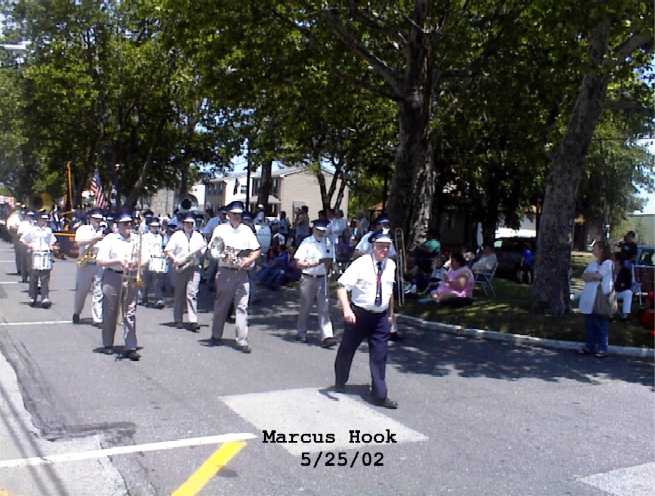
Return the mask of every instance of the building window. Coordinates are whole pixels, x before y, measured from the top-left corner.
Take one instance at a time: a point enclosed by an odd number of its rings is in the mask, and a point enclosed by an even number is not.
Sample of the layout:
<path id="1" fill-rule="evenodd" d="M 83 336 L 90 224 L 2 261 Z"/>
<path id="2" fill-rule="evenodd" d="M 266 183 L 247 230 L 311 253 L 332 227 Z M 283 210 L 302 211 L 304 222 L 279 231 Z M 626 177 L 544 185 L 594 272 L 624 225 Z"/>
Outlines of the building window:
<path id="1" fill-rule="evenodd" d="M 240 185 L 240 193 L 245 195 L 247 192 L 247 187 L 246 185 L 242 185 L 241 187 Z"/>

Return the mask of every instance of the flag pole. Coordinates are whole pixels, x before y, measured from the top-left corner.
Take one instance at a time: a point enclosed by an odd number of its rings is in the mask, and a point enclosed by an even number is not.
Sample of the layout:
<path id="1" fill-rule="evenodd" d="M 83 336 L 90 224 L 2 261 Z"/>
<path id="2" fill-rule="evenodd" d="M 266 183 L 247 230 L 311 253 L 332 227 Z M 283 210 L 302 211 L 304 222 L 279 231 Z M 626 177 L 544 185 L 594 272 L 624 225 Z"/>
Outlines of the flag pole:
<path id="1" fill-rule="evenodd" d="M 68 196 L 70 208 L 70 211 L 74 209 L 72 197 L 72 178 L 71 165 L 71 161 L 66 162 L 67 174 L 67 182 Z"/>

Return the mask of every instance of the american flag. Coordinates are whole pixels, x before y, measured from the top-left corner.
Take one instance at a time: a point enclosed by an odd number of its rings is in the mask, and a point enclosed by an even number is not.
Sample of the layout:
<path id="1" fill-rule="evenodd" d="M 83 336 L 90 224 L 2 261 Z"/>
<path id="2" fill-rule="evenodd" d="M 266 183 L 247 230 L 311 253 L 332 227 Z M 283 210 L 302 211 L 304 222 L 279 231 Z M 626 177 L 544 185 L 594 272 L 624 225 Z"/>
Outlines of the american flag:
<path id="1" fill-rule="evenodd" d="M 102 184 L 101 183 L 99 174 L 97 169 L 96 169 L 91 179 L 90 187 L 90 191 L 93 193 L 95 201 L 95 207 L 100 209 L 104 209 L 108 207 L 109 203 L 106 197 L 103 192 Z"/>

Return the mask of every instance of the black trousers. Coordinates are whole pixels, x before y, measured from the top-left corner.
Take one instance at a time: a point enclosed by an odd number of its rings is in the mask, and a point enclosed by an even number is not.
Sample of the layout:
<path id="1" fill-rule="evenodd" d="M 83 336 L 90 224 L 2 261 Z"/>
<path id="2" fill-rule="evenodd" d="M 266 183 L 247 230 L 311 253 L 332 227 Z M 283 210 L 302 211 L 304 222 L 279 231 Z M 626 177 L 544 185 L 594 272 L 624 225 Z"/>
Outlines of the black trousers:
<path id="1" fill-rule="evenodd" d="M 390 328 L 387 311 L 380 313 L 375 313 L 353 306 L 353 311 L 356 317 L 356 321 L 354 325 L 347 324 L 337 354 L 335 362 L 336 386 L 345 385 L 348 380 L 353 357 L 362 340 L 367 339 L 369 350 L 369 363 L 372 381 L 372 394 L 374 398 L 382 400 L 387 397 L 387 389 L 385 379 L 385 374 L 388 351 L 388 343 Z"/>

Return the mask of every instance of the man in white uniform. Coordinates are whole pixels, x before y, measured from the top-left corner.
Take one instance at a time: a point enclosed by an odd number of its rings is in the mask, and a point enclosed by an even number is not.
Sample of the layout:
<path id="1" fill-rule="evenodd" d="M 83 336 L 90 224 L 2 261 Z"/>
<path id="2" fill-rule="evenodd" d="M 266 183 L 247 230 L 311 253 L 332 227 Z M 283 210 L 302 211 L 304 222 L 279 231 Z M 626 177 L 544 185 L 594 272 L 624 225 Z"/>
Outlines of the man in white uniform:
<path id="1" fill-rule="evenodd" d="M 38 218 L 37 225 L 30 228 L 21 236 L 20 241 L 26 248 L 27 257 L 30 262 L 29 266 L 31 269 L 30 278 L 29 295 L 32 300 L 31 305 L 36 307 L 40 284 L 41 304 L 42 308 L 48 308 L 52 305 L 49 299 L 49 286 L 51 270 L 52 251 L 56 241 L 56 239 L 51 229 L 47 225 L 49 217 L 47 213 L 41 213 Z M 33 259 L 39 256 L 46 257 L 50 257 L 50 263 L 48 268 L 42 270 L 33 268 Z"/>
<path id="2" fill-rule="evenodd" d="M 329 264 L 332 260 L 332 255 L 326 242 L 327 221 L 313 220 L 313 234 L 303 240 L 294 256 L 298 268 L 302 270 L 302 276 L 300 288 L 300 306 L 297 324 L 297 340 L 306 342 L 307 320 L 311 308 L 316 301 L 318 311 L 319 325 L 321 332 L 321 345 L 326 348 L 330 348 L 336 344 L 336 340 L 333 336 L 333 330 L 329 312 L 329 301 L 328 270 Z"/>
<path id="3" fill-rule="evenodd" d="M 118 232 L 108 234 L 101 244 L 96 263 L 104 269 L 103 280 L 103 318 L 102 335 L 103 347 L 100 351 L 105 354 L 112 354 L 115 331 L 119 313 L 122 317 L 123 335 L 125 344 L 124 357 L 134 361 L 140 360 L 140 355 L 137 351 L 136 322 L 136 314 L 138 290 L 136 283 L 136 278 L 139 267 L 139 257 L 143 266 L 147 258 L 138 252 L 138 235 L 132 234 L 132 224 L 133 220 L 130 214 L 121 214 L 117 220 Z"/>
<path id="4" fill-rule="evenodd" d="M 371 402 L 376 405 L 394 409 L 398 406 L 396 402 L 388 398 L 385 374 L 388 350 L 388 343 L 393 311 L 393 289 L 395 274 L 395 262 L 387 257 L 391 244 L 391 237 L 377 231 L 371 239 L 373 246 L 372 254 L 363 256 L 354 261 L 339 279 L 338 297 L 342 307 L 345 329 L 335 362 L 335 391 L 344 393 L 354 355 L 361 342 L 366 338 L 369 348 L 369 363 L 372 381 L 371 394 Z M 348 299 L 348 292 L 351 292 L 351 300 Z"/>
<path id="5" fill-rule="evenodd" d="M 32 211 L 28 211 L 24 219 L 19 224 L 17 230 L 17 237 L 19 241 L 17 245 L 19 251 L 18 256 L 20 260 L 20 265 L 21 269 L 20 272 L 22 283 L 27 283 L 31 271 L 32 265 L 31 257 L 27 250 L 27 248 L 24 244 L 20 242 L 21 237 L 24 235 L 35 226 L 36 213 Z"/>
<path id="6" fill-rule="evenodd" d="M 103 219 L 102 213 L 95 211 L 89 215 L 90 224 L 80 226 L 76 231 L 75 242 L 79 245 L 79 258 L 90 256 L 89 261 L 83 265 L 77 267 L 74 310 L 72 320 L 74 324 L 79 324 L 82 311 L 89 292 L 93 286 L 92 317 L 94 325 L 100 325 L 102 321 L 102 279 L 103 269 L 97 266 L 96 259 L 99 248 L 99 243 L 104 237 L 103 229 L 100 225 Z"/>
<path id="7" fill-rule="evenodd" d="M 241 215 L 244 211 L 244 204 L 239 201 L 233 201 L 227 208 L 229 222 L 215 227 L 210 246 L 220 237 L 224 249 L 218 261 L 218 269 L 216 277 L 216 297 L 212 327 L 212 336 L 210 341 L 212 345 L 221 345 L 225 322 L 230 305 L 234 302 L 236 309 L 236 341 L 242 352 L 252 353 L 247 338 L 248 334 L 247 313 L 250 288 L 248 270 L 252 268 L 260 253 L 260 246 L 251 228 L 241 223 Z"/>
<path id="8" fill-rule="evenodd" d="M 149 222 L 149 232 L 143 235 L 142 243 L 144 244 L 147 262 L 146 270 L 144 274 L 144 284 L 141 303 L 148 306 L 150 293 L 154 288 L 155 300 L 155 307 L 159 309 L 164 308 L 163 284 L 167 273 L 158 270 L 166 270 L 166 265 L 160 266 L 156 268 L 158 271 L 153 270 L 156 261 L 165 260 L 164 249 L 164 240 L 160 230 L 160 223 L 158 219 L 154 218 Z"/>
<path id="9" fill-rule="evenodd" d="M 198 333 L 197 297 L 200 280 L 201 260 L 207 246 L 206 241 L 200 233 L 194 230 L 195 221 L 192 215 L 187 215 L 183 220 L 183 229 L 175 232 L 171 237 L 164 250 L 166 255 L 172 262 L 172 266 L 175 273 L 174 294 L 174 318 L 177 328 L 183 328 L 183 311 L 186 302 L 190 330 Z"/>
<path id="10" fill-rule="evenodd" d="M 19 237 L 17 234 L 18 228 L 22 220 L 22 215 L 20 210 L 17 206 L 12 212 L 7 219 L 6 226 L 10 234 L 14 246 L 16 269 L 16 274 L 21 275 L 22 273 L 22 261 L 21 246 L 19 241 Z"/>

